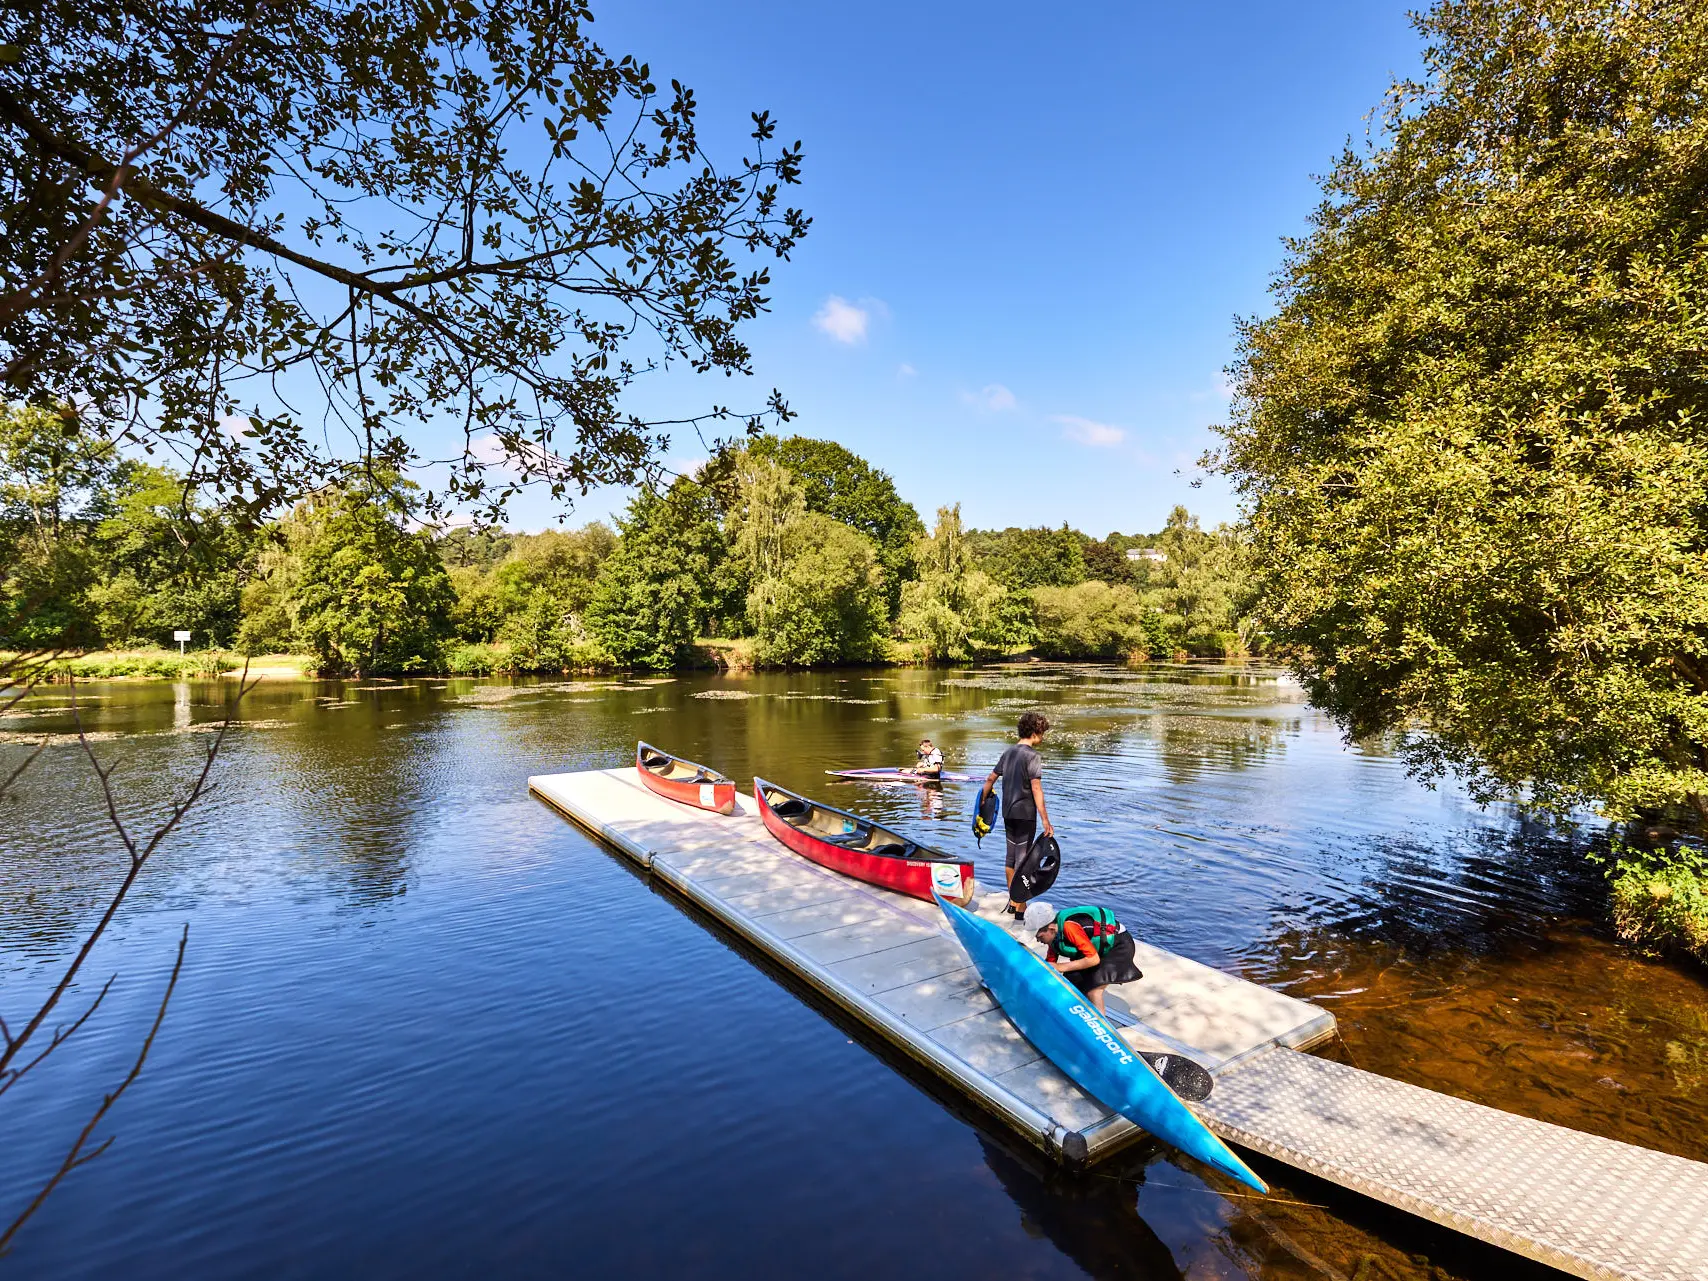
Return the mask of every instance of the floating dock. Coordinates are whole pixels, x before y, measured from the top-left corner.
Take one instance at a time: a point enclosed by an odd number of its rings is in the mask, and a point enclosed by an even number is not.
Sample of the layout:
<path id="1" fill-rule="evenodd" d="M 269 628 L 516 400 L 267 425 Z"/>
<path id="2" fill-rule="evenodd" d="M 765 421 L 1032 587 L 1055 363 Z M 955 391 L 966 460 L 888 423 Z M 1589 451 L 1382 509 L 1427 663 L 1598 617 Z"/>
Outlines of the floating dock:
<path id="1" fill-rule="evenodd" d="M 1109 1013 L 1133 1048 L 1184 1052 L 1216 1074 L 1215 1093 L 1194 1109 L 1222 1138 L 1414 1214 L 1577 1276 L 1638 1281 L 1708 1281 L 1708 1165 L 1505 1113 L 1301 1053 L 1334 1035 L 1334 1017 L 1315 1006 L 1140 942 L 1137 958 L 1144 980 L 1107 989 Z M 529 788 L 1055 1159 L 1076 1168 L 1103 1159 L 1145 1134 L 1076 1087 L 1023 1039 L 995 1004 L 935 906 L 849 880 L 791 853 L 767 833 L 747 796 L 727 818 L 673 803 L 646 790 L 631 768 L 531 777 Z M 981 913 L 999 920 L 1000 891 L 980 901 Z"/>

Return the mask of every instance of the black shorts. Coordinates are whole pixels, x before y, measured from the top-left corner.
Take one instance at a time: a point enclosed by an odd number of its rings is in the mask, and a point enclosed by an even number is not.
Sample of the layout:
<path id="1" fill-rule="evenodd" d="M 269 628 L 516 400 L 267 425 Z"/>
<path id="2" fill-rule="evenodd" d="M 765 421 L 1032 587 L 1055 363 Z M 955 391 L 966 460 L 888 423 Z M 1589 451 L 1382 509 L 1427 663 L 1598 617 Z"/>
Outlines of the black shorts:
<path id="1" fill-rule="evenodd" d="M 1006 850 L 1005 867 L 1010 870 L 1014 869 L 1029 850 L 1036 833 L 1036 816 L 1023 819 L 1005 819 Z"/>
<path id="2" fill-rule="evenodd" d="M 1110 948 L 1103 956 L 1101 964 L 1097 968 L 1069 971 L 1063 976 L 1082 992 L 1115 984 L 1137 981 L 1143 977 L 1136 964 L 1134 938 L 1126 930 L 1122 930 Z"/>

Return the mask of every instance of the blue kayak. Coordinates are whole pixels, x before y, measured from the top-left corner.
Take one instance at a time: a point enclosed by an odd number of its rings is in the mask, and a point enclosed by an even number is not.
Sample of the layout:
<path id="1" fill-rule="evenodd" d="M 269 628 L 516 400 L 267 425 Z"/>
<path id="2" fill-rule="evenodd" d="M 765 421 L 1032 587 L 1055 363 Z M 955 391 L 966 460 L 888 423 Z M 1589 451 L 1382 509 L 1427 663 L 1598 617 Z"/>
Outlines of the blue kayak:
<path id="1" fill-rule="evenodd" d="M 1228 1174 L 1262 1193 L 1268 1187 L 1174 1094 L 1139 1053 L 1131 1049 L 1080 992 L 1001 927 L 937 897 L 937 902 L 1005 1013 L 1032 1044 L 1081 1088 L 1143 1129 L 1189 1155 Z"/>

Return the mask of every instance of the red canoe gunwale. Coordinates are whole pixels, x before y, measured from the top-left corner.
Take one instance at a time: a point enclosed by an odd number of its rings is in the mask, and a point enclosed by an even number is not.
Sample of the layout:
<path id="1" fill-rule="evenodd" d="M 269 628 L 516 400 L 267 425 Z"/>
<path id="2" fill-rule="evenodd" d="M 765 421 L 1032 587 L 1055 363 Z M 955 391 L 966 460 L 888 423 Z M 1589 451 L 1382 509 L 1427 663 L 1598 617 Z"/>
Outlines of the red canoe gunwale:
<path id="1" fill-rule="evenodd" d="M 754 778 L 754 794 L 764 825 L 784 846 L 818 864 L 861 881 L 931 902 L 934 888 L 943 898 L 965 907 L 974 895 L 974 871 L 972 863 L 920 844 L 864 818 L 806 798 L 760 778 Z M 792 803 L 805 808 L 800 814 L 779 814 L 778 805 Z"/>
<path id="2" fill-rule="evenodd" d="M 646 787 L 665 798 L 726 816 L 735 811 L 736 793 L 734 781 L 707 767 L 672 755 L 642 741 L 637 743 L 636 769 Z"/>

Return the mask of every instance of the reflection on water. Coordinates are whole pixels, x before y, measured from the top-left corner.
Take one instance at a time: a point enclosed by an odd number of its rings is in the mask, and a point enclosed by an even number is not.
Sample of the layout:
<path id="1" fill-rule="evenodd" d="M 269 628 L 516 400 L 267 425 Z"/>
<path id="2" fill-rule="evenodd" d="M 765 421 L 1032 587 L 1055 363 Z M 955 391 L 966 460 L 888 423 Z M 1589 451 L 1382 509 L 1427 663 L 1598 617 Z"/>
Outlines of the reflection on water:
<path id="1" fill-rule="evenodd" d="M 826 769 L 907 762 L 928 733 L 954 768 L 982 779 L 1024 707 L 1044 706 L 1056 724 L 1043 753 L 1065 866 L 1055 896 L 1101 898 L 1149 940 L 1324 1004 L 1341 1018 L 1344 1055 L 1359 1065 L 1479 1101 L 1700 1159 L 1708 1156 L 1708 989 L 1695 974 L 1627 956 L 1606 939 L 1587 841 L 1417 787 L 1379 743 L 1348 749 L 1285 681 L 1244 667 L 1031 665 L 1012 669 L 509 682 L 266 683 L 250 697 L 211 796 L 163 851 L 88 972 L 121 977 L 78 1053 L 9 1098 L 0 1192 L 13 1205 L 124 1068 L 153 1005 L 181 922 L 192 924 L 186 976 L 147 1074 L 113 1115 L 114 1150 L 68 1182 L 18 1246 L 21 1276 L 288 1276 L 894 1274 L 926 1259 L 955 1276 L 1424 1278 L 1512 1274 L 1514 1262 L 1270 1164 L 1276 1197 L 1251 1202 L 1198 1168 L 1139 1151 L 1088 1179 L 1057 1176 L 966 1119 L 526 794 L 528 774 L 624 763 L 640 736 L 747 781 L 755 771 L 974 859 L 985 884 L 1001 884 L 1001 844 L 973 847 L 970 785 L 882 786 L 826 778 Z M 48 751 L 3 810 L 7 854 L 0 862 L 0 1013 L 12 1014 L 39 991 L 122 866 L 60 690 L 50 690 L 0 725 L 0 769 L 49 735 Z M 189 777 L 222 710 L 221 684 L 105 685 L 81 691 L 96 748 L 118 760 L 127 816 L 140 824 Z"/>

